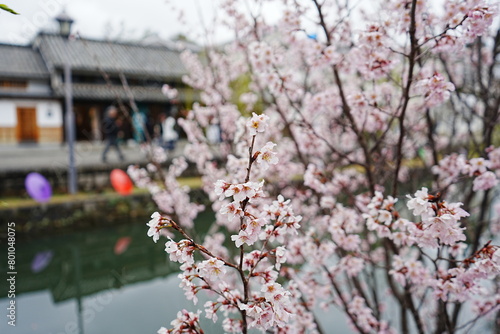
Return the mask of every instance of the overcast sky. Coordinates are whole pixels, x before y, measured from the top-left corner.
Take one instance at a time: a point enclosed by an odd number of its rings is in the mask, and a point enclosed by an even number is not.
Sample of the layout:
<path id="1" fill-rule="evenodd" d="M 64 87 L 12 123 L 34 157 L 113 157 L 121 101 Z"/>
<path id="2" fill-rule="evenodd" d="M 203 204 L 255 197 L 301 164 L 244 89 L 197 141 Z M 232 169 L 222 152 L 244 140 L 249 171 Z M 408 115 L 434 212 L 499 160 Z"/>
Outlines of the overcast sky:
<path id="1" fill-rule="evenodd" d="M 39 30 L 55 31 L 58 27 L 54 19 L 63 9 L 74 19 L 73 32 L 77 32 L 83 37 L 93 38 L 116 37 L 122 31 L 122 38 L 129 39 L 136 39 L 142 36 L 148 30 L 159 34 L 162 38 L 167 39 L 177 34 L 182 33 L 193 39 L 201 41 L 200 18 L 201 11 L 205 22 L 211 22 L 214 15 L 214 4 L 218 0 L 146 0 L 136 1 L 114 0 L 26 0 L 20 1 L 4 0 L 3 3 L 20 13 L 22 15 L 14 15 L 1 11 L 0 16 L 1 28 L 0 43 L 28 44 Z M 179 20 L 179 12 L 172 9 L 172 3 L 183 10 L 185 23 Z M 231 36 L 227 32 L 226 39 Z"/>

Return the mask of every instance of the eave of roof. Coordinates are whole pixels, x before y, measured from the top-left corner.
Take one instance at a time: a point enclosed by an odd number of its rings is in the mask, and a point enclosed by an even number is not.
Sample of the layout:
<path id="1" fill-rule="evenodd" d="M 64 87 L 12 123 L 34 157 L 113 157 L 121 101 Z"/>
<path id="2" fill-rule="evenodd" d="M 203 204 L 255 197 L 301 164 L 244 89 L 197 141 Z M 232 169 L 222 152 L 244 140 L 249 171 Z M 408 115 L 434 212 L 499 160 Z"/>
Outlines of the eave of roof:
<path id="1" fill-rule="evenodd" d="M 45 93 L 27 92 L 23 92 L 11 90 L 0 90 L 0 98 L 9 98 L 36 99 L 51 99 L 58 98 L 51 93 Z"/>
<path id="2" fill-rule="evenodd" d="M 29 46 L 23 46 L 7 44 L 0 44 L 0 77 L 4 78 L 21 79 L 50 79 L 50 74 L 40 54 L 35 50 Z"/>
<path id="3" fill-rule="evenodd" d="M 115 101 L 119 99 L 123 101 L 128 101 L 130 97 L 128 91 L 123 86 L 113 85 L 113 86 L 94 84 L 73 83 L 72 88 L 73 99 L 78 100 L 107 101 Z M 160 87 L 129 86 L 131 94 L 136 102 L 151 102 L 166 103 L 170 101 L 161 91 Z M 62 97 L 64 96 L 64 85 L 55 90 L 55 95 Z M 185 101 L 186 96 L 184 90 L 180 90 L 177 100 L 181 101 Z"/>
<path id="4" fill-rule="evenodd" d="M 167 79 L 180 78 L 187 73 L 180 58 L 180 52 L 166 47 L 158 46 L 144 46 L 136 44 L 102 41 L 87 39 L 68 40 L 62 36 L 54 34 L 42 33 L 37 36 L 35 47 L 39 49 L 44 59 L 50 67 L 61 68 L 67 63 L 74 69 L 80 71 L 99 72 L 103 71 L 108 74 L 122 73 L 128 76 L 153 78 L 158 79 L 162 78 Z"/>

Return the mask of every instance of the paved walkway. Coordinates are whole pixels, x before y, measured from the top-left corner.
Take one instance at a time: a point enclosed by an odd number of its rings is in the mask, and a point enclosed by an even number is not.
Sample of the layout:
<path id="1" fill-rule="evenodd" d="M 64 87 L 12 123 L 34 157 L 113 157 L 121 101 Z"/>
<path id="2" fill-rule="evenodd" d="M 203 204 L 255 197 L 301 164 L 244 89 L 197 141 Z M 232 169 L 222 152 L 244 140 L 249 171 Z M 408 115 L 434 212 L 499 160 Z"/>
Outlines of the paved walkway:
<path id="1" fill-rule="evenodd" d="M 0 171 L 17 171 L 34 170 L 48 168 L 68 168 L 69 164 L 69 150 L 67 144 L 35 144 L 31 145 L 0 145 Z M 77 167 L 87 167 L 94 166 L 99 167 L 119 165 L 129 165 L 135 163 L 147 163 L 146 156 L 138 144 L 122 145 L 121 149 L 125 157 L 125 161 L 121 163 L 115 150 L 111 148 L 107 155 L 107 163 L 103 163 L 101 159 L 104 148 L 104 143 L 100 142 L 78 142 L 75 147 L 75 161 Z M 179 142 L 175 150 L 170 156 L 177 156 L 181 154 L 184 146 L 186 142 Z"/>

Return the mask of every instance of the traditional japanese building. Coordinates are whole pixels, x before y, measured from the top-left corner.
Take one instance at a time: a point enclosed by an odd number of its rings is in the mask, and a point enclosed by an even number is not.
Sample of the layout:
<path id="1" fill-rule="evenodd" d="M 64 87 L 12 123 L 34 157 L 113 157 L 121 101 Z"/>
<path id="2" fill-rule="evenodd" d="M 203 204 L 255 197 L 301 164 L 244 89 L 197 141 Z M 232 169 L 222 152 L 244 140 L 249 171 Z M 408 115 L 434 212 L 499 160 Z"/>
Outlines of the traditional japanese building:
<path id="1" fill-rule="evenodd" d="M 0 45 L 0 143 L 12 143 L 61 142 L 63 135 L 62 127 L 63 121 L 63 115 L 60 99 L 54 94 L 50 84 L 50 74 L 40 53 L 28 46 Z"/>
<path id="2" fill-rule="evenodd" d="M 63 13 L 57 19 L 60 24 L 60 33 L 39 33 L 30 45 L 24 46 L 0 44 L 0 143 L 61 143 L 64 139 L 64 102 L 65 90 L 64 67 L 69 66 L 71 73 L 71 86 L 75 116 L 77 140 L 98 140 L 102 139 L 101 121 L 105 110 L 108 106 L 120 104 L 125 105 L 129 111 L 134 102 L 140 111 L 146 116 L 150 127 L 157 121 L 159 114 L 192 102 L 193 92 L 183 85 L 181 79 L 185 72 L 180 56 L 180 52 L 169 46 L 153 46 L 69 37 L 72 20 Z M 132 138 L 133 129 L 129 112 L 122 110 L 123 131 L 124 139 Z M 179 96 L 175 101 L 169 100 L 161 91 L 162 84 L 168 84 L 179 91 Z"/>

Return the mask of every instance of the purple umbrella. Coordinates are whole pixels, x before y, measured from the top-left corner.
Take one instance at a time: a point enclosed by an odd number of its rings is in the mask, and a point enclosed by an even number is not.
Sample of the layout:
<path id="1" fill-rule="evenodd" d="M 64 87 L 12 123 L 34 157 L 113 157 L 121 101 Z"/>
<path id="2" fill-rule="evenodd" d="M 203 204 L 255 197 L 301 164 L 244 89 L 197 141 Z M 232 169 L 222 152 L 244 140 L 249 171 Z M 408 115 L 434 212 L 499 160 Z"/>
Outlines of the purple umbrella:
<path id="1" fill-rule="evenodd" d="M 48 202 L 52 194 L 52 190 L 50 184 L 45 177 L 38 173 L 33 172 L 28 174 L 25 180 L 25 187 L 29 195 L 35 200 L 42 203 L 44 202 Z"/>
<path id="2" fill-rule="evenodd" d="M 31 267 L 31 268 L 34 273 L 38 273 L 42 271 L 47 267 L 51 260 L 53 256 L 53 252 L 49 250 L 50 251 L 46 251 L 38 252 L 35 256 L 32 262 Z"/>

